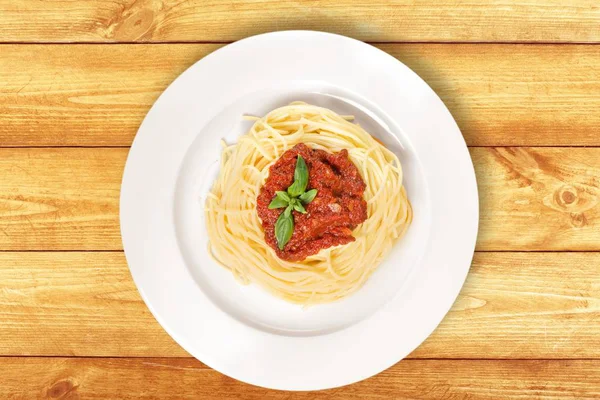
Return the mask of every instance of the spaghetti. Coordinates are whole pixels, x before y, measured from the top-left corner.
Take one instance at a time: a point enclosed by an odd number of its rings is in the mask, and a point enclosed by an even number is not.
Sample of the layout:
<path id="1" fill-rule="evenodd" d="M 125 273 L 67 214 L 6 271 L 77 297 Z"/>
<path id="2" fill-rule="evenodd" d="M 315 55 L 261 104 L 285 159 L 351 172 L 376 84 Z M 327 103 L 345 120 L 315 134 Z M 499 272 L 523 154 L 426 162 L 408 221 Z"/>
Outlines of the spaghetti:
<path id="1" fill-rule="evenodd" d="M 256 283 L 279 297 L 294 303 L 308 305 L 335 301 L 353 293 L 360 288 L 406 231 L 412 220 L 412 210 L 402 183 L 402 169 L 398 158 L 358 125 L 328 109 L 298 102 L 271 111 L 264 118 L 257 118 L 251 129 L 233 145 L 224 145 L 219 174 L 206 200 L 205 209 L 206 225 L 209 237 L 209 252 L 218 263 L 230 270 L 242 284 Z M 300 261 L 287 261 L 278 257 L 274 249 L 266 243 L 262 224 L 257 212 L 257 197 L 269 174 L 269 169 L 283 153 L 302 142 L 310 148 L 335 153 L 347 149 L 348 157 L 357 168 L 366 185 L 364 195 L 367 205 L 367 219 L 352 232 L 355 240 L 345 245 L 327 248 Z"/>

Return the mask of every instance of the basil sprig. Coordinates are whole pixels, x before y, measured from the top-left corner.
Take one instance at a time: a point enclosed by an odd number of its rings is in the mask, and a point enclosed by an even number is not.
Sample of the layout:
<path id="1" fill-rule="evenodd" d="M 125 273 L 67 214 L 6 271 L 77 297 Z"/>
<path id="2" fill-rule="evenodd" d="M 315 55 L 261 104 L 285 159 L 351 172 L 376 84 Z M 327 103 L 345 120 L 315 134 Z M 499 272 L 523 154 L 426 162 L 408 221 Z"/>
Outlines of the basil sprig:
<path id="1" fill-rule="evenodd" d="M 308 184 L 308 168 L 302 156 L 298 155 L 294 175 L 294 182 L 287 189 L 287 191 L 277 191 L 275 196 L 267 208 L 272 209 L 285 208 L 284 212 L 281 213 L 275 224 L 275 235 L 279 249 L 282 250 L 290 239 L 294 229 L 294 221 L 292 211 L 294 210 L 301 213 L 307 213 L 304 206 L 313 201 L 317 193 L 316 189 L 305 191 Z"/>
<path id="2" fill-rule="evenodd" d="M 299 154 L 298 156 L 296 166 L 294 174 L 294 182 L 287 190 L 290 196 L 297 197 L 304 193 L 305 190 L 308 183 L 308 171 L 307 166 L 303 158 Z"/>

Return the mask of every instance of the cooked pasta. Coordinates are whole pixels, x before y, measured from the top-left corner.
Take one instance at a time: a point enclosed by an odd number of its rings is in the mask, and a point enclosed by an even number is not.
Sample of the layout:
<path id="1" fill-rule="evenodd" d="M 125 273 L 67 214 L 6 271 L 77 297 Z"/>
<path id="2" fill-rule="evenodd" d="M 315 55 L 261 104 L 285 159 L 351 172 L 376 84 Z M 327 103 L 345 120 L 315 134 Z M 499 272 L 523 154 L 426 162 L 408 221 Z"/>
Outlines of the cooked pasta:
<path id="1" fill-rule="evenodd" d="M 209 252 L 218 263 L 229 270 L 243 284 L 255 283 L 285 300 L 306 305 L 331 302 L 352 294 L 361 287 L 390 251 L 393 245 L 404 235 L 412 220 L 412 210 L 403 183 L 402 167 L 396 155 L 385 147 L 358 125 L 328 109 L 298 102 L 271 111 L 263 118 L 256 118 L 250 130 L 233 145 L 224 145 L 218 176 L 205 202 L 205 217 L 209 240 Z M 270 168 L 283 154 L 301 142 L 310 148 L 335 153 L 346 149 L 350 160 L 357 168 L 365 184 L 366 220 L 352 230 L 353 242 L 327 248 L 300 261 L 291 261 L 280 258 L 272 247 L 267 244 L 263 224 L 257 212 L 257 198 L 268 177 Z"/>

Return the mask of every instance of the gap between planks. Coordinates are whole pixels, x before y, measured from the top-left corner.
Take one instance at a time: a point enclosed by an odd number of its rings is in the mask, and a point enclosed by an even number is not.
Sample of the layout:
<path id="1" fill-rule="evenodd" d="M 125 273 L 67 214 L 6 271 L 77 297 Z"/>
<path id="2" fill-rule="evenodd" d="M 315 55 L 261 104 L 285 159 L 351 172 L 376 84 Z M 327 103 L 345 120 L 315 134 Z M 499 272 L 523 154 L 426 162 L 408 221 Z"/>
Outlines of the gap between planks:
<path id="1" fill-rule="evenodd" d="M 151 359 L 158 360 L 162 359 L 167 360 L 175 359 L 188 360 L 196 360 L 203 362 L 196 357 L 183 355 L 163 356 L 133 355 L 124 356 L 114 355 L 103 356 L 93 355 L 42 355 L 28 354 L 26 355 L 12 354 L 0 355 L 0 359 L 21 358 L 54 359 L 118 359 Z M 489 358 L 441 357 L 422 358 L 412 357 L 409 355 L 398 361 L 408 360 L 423 361 L 462 361 L 466 362 L 475 361 L 510 362 L 517 361 L 524 362 L 547 361 L 551 362 L 570 361 L 583 361 L 600 362 L 600 358 L 591 358 L 589 357 L 575 358 L 499 358 L 495 357 Z M 214 369 L 212 368 L 207 366 L 207 368 Z"/>
<path id="2" fill-rule="evenodd" d="M 600 42 L 587 42 L 583 41 L 563 42 L 537 41 L 368 41 L 358 40 L 371 45 L 400 45 L 407 44 L 416 45 L 420 44 L 427 45 L 461 45 L 465 44 L 474 45 L 488 45 L 492 44 L 497 45 L 537 45 L 560 46 L 571 46 L 582 45 L 589 46 L 600 45 Z M 162 41 L 158 42 L 146 41 L 125 41 L 105 42 L 83 41 L 68 41 L 64 42 L 48 41 L 0 41 L 0 46 L 5 45 L 101 45 L 174 45 L 187 44 L 228 45 L 237 41 L 192 41 Z M 250 35 L 239 39 L 240 40 L 260 35 Z M 273 33 L 278 31 L 268 32 Z"/>

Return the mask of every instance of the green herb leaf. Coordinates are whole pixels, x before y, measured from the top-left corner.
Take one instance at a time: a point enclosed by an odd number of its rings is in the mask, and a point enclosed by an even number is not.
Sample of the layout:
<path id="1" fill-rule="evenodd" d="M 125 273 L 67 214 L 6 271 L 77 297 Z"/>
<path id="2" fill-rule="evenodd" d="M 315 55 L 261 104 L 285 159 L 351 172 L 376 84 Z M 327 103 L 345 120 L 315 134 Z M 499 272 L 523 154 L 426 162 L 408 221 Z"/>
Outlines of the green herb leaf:
<path id="1" fill-rule="evenodd" d="M 305 208 L 304 207 L 301 202 L 297 201 L 293 206 L 294 210 L 295 210 L 301 213 L 305 214 L 306 212 Z"/>
<path id="2" fill-rule="evenodd" d="M 271 202 L 268 207 L 269 209 L 273 209 L 282 208 L 288 206 L 288 202 L 278 197 L 275 197 Z"/>
<path id="3" fill-rule="evenodd" d="M 317 192 L 317 190 L 315 189 L 313 189 L 300 195 L 299 198 L 304 204 L 308 204 L 313 201 L 316 196 Z"/>
<path id="4" fill-rule="evenodd" d="M 276 197 L 289 203 L 291 199 L 287 192 L 283 191 L 276 191 Z"/>
<path id="5" fill-rule="evenodd" d="M 288 213 L 289 207 L 279 216 L 276 222 L 275 227 L 275 234 L 278 246 L 281 251 L 290 239 L 292 235 L 294 228 L 294 224 L 293 217 L 291 214 L 291 209 Z"/>
<path id="6" fill-rule="evenodd" d="M 286 217 L 289 217 L 291 215 L 291 211 L 293 210 L 293 205 L 289 204 L 291 205 L 288 205 L 288 206 L 284 212 L 284 215 L 285 213 Z"/>
<path id="7" fill-rule="evenodd" d="M 296 166 L 294 174 L 294 182 L 287 190 L 290 196 L 296 197 L 304 193 L 308 183 L 308 169 L 306 164 L 302 156 L 298 155 Z"/>
<path id="8" fill-rule="evenodd" d="M 277 191 L 275 197 L 268 206 L 268 209 L 285 208 L 278 218 L 275 225 L 275 235 L 277 243 L 279 249 L 282 250 L 291 238 L 294 230 L 294 219 L 292 213 L 293 209 L 301 213 L 307 213 L 303 203 L 307 204 L 314 200 L 317 193 L 316 189 L 305 192 L 309 179 L 307 166 L 305 160 L 298 154 L 294 175 L 294 181 L 290 187 L 288 187 L 287 192 L 281 191 Z"/>

